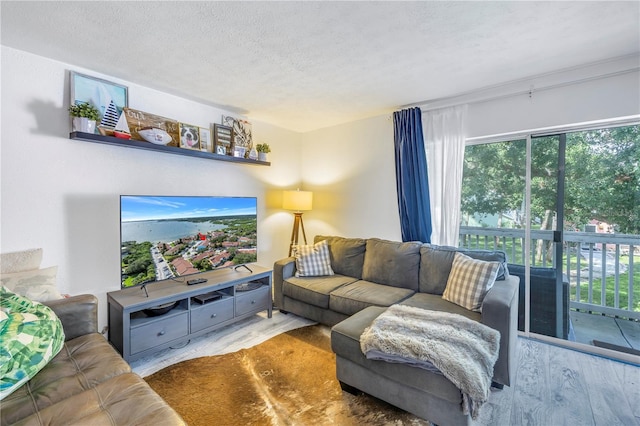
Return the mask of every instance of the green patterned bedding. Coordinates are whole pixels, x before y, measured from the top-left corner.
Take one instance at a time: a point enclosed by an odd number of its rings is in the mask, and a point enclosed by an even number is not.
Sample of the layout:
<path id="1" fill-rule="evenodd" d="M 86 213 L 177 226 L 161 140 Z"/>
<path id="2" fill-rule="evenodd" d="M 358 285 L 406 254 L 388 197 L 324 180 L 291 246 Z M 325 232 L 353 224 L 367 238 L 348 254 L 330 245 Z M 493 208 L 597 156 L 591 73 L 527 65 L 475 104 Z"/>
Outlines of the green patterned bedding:
<path id="1" fill-rule="evenodd" d="M 12 293 L 3 286 L 0 291 L 0 401 L 34 376 L 62 349 L 64 342 L 64 334 L 62 325 L 59 319 L 49 307 Z"/>

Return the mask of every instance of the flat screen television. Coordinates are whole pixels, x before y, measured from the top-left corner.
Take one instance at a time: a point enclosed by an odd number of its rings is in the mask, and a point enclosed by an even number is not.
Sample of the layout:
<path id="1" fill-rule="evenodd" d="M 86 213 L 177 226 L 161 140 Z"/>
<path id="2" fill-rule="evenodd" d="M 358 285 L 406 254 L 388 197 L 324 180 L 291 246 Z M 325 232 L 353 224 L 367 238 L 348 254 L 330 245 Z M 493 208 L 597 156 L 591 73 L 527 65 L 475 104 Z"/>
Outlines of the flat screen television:
<path id="1" fill-rule="evenodd" d="M 257 197 L 195 196 L 157 196 L 121 195 L 120 200 L 121 284 L 123 288 L 186 276 L 210 270 L 255 262 L 257 258 Z"/>

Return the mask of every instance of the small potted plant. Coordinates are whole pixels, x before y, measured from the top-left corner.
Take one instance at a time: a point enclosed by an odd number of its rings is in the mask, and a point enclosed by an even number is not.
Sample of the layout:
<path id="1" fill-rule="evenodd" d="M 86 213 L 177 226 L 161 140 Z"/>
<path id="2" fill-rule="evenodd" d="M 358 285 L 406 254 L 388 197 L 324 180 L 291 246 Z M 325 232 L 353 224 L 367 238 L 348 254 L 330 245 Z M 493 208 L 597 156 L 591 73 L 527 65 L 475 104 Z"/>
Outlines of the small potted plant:
<path id="1" fill-rule="evenodd" d="M 74 104 L 69 107 L 70 116 L 73 118 L 73 130 L 78 132 L 95 133 L 96 123 L 100 115 L 98 109 L 92 105 L 86 102 L 82 103 Z"/>
<path id="2" fill-rule="evenodd" d="M 258 152 L 258 160 L 261 161 L 268 161 L 268 157 L 267 154 L 271 152 L 269 144 L 265 143 L 260 143 L 262 144 L 257 144 L 256 149 Z"/>

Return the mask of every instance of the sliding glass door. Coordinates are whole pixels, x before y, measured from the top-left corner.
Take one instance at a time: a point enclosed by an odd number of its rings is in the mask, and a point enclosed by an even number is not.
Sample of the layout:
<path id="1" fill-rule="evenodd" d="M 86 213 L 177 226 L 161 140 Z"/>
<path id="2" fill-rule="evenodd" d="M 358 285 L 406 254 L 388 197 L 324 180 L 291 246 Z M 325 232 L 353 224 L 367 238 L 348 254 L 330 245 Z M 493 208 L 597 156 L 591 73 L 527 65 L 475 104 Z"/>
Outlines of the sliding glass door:
<path id="1" fill-rule="evenodd" d="M 551 337 L 623 351 L 640 350 L 640 125 L 615 128 L 563 133 L 466 146 L 464 166 L 460 246 L 504 250 L 508 255 L 511 273 L 521 277 L 519 316 L 519 330 Z M 524 283 L 529 280 L 529 292 L 526 298 Z"/>
<path id="2" fill-rule="evenodd" d="M 640 351 L 640 126 L 626 126 L 568 133 L 566 152 L 566 190 L 563 198 L 565 215 L 564 243 L 566 254 L 564 258 L 564 272 L 570 283 L 570 294 L 572 337 L 577 342 L 625 352 Z"/>
<path id="3" fill-rule="evenodd" d="M 530 332 L 563 339 L 569 338 L 570 329 L 569 308 L 569 282 L 563 275 L 563 250 L 564 208 L 563 200 L 565 191 L 564 180 L 566 145 L 566 134 L 531 138 L 531 161 L 530 188 L 531 200 L 529 213 L 531 234 L 531 258 L 529 272 Z"/>

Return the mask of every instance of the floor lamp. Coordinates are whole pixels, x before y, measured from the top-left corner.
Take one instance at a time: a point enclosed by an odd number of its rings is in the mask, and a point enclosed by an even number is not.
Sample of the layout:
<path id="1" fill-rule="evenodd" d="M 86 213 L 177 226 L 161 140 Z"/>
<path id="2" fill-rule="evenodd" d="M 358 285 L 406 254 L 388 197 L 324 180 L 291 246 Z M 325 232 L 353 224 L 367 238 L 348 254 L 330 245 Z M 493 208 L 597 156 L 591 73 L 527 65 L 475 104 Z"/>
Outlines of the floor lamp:
<path id="1" fill-rule="evenodd" d="M 283 209 L 294 211 L 294 222 L 291 237 L 291 241 L 288 256 L 291 256 L 293 246 L 298 245 L 299 229 L 301 227 L 305 245 L 307 244 L 306 236 L 302 218 L 302 211 L 308 210 L 312 210 L 312 203 L 313 193 L 309 191 L 302 191 L 299 190 L 295 191 L 283 191 Z"/>

